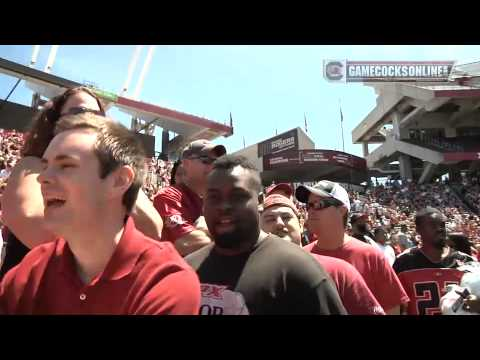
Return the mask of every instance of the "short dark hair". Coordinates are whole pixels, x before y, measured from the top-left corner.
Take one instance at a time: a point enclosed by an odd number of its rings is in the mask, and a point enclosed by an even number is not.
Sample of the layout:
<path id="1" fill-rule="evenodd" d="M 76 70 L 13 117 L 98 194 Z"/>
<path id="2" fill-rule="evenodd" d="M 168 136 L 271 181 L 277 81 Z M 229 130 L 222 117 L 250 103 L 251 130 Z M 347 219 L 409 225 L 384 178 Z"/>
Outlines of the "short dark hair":
<path id="1" fill-rule="evenodd" d="M 170 183 L 170 185 L 175 185 L 175 178 L 177 171 L 177 170 L 181 165 L 181 160 L 178 160 L 174 162 L 171 172 Z"/>
<path id="2" fill-rule="evenodd" d="M 223 155 L 215 160 L 213 164 L 213 170 L 219 170 L 230 171 L 239 166 L 249 171 L 253 174 L 251 184 L 256 193 L 261 193 L 262 187 L 258 169 L 249 161 L 246 157 L 237 155 Z"/>
<path id="3" fill-rule="evenodd" d="M 359 212 L 355 212 L 350 215 L 350 221 L 353 226 L 358 220 L 359 220 L 363 218 L 368 217 L 366 214 Z"/>
<path id="4" fill-rule="evenodd" d="M 431 215 L 436 214 L 442 217 L 444 217 L 444 216 L 438 209 L 431 207 L 427 207 L 423 209 L 422 209 L 416 213 L 415 220 L 415 224 L 417 227 L 421 224 L 423 220 Z"/>
<path id="5" fill-rule="evenodd" d="M 146 155 L 143 146 L 137 137 L 125 127 L 111 119 L 89 113 L 84 113 L 77 115 L 68 115 L 61 118 L 58 122 L 55 128 L 55 135 L 69 130 L 84 129 L 90 129 L 97 133 L 97 137 L 94 147 L 94 151 L 100 163 L 99 175 L 102 180 L 115 170 L 121 166 L 127 165 L 131 166 L 135 174 L 134 179 L 130 187 L 124 194 L 122 200 L 122 204 L 126 207 L 127 213 L 130 213 L 137 199 L 141 186 L 143 185 L 145 173 L 145 159 Z"/>

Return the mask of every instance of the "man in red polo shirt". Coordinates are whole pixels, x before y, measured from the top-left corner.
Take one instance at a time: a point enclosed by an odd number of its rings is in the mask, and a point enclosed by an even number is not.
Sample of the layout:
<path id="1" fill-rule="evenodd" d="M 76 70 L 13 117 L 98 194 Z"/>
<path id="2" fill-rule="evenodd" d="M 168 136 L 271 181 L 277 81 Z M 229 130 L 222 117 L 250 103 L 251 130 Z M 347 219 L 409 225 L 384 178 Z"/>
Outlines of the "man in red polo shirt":
<path id="1" fill-rule="evenodd" d="M 55 241 L 38 246 L 31 250 L 20 263 L 6 274 L 0 285 L 0 313 L 11 314 L 196 314 L 200 303 L 200 286 L 197 275 L 183 260 L 171 244 L 155 241 L 137 231 L 130 214 L 143 180 L 144 153 L 138 140 L 123 126 L 111 120 L 86 113 L 81 115 L 65 116 L 56 126 L 56 135 L 44 153 L 42 160 L 44 168 L 38 177 L 45 206 L 45 226 L 58 237 Z"/>
<path id="2" fill-rule="evenodd" d="M 162 217 L 164 224 L 162 235 L 162 241 L 168 241 L 173 243 L 180 254 L 185 256 L 212 242 L 202 214 L 203 198 L 205 193 L 207 176 L 212 171 L 212 163 L 219 157 L 227 153 L 224 146 L 214 144 L 206 140 L 196 140 L 189 144 L 182 152 L 183 183 L 161 189 L 154 199 L 154 206 Z"/>

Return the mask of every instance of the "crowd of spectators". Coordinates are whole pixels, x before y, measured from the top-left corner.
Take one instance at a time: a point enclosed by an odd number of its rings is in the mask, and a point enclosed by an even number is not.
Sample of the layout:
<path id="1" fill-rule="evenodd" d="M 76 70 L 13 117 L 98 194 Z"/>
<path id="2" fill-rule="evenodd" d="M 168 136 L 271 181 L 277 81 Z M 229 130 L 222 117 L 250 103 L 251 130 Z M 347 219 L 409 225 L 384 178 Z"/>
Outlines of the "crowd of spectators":
<path id="1" fill-rule="evenodd" d="M 461 183 L 457 184 L 456 183 L 456 187 L 459 192 L 464 198 L 467 204 L 477 212 L 480 211 L 479 203 L 480 197 L 480 189 L 479 174 L 473 174 L 469 177 L 464 177 Z"/>
<path id="2" fill-rule="evenodd" d="M 157 193 L 160 188 L 166 187 L 170 185 L 171 174 L 174 162 L 170 161 L 165 161 L 158 158 L 153 157 L 146 159 L 147 174 L 143 188 L 149 198 L 153 201 L 153 196 Z"/>
<path id="3" fill-rule="evenodd" d="M 420 185 L 410 182 L 402 184 L 395 182 L 370 187 L 364 192 L 349 191 L 352 207 L 352 212 L 363 213 L 368 216 L 368 222 L 373 233 L 374 229 L 381 227 L 387 232 L 391 243 L 399 251 L 404 249 L 396 243 L 397 235 L 406 235 L 411 244 L 418 244 L 418 238 L 415 231 L 414 219 L 416 211 L 427 206 L 435 207 L 441 210 L 449 220 L 447 224 L 447 232 L 452 233 L 461 233 L 468 237 L 472 244 L 480 248 L 480 217 L 478 216 L 480 196 L 480 182 L 478 176 L 473 175 L 469 177 L 463 177 L 462 183 L 454 184 L 436 183 Z M 2 193 L 12 169 L 20 157 L 20 153 L 25 137 L 23 133 L 12 130 L 0 129 L 0 194 Z M 146 159 L 147 174 L 143 189 L 151 200 L 160 189 L 170 185 L 171 174 L 174 163 L 156 157 Z M 293 200 L 299 211 L 302 228 L 306 218 L 306 205 Z M 347 228 L 347 232 L 351 230 L 350 223 Z"/>
<path id="4" fill-rule="evenodd" d="M 24 134 L 20 132 L 13 130 L 8 130 L 0 129 L 0 193 L 3 192 L 4 187 L 12 169 L 20 157 L 20 152 L 23 145 L 24 139 Z"/>
<path id="5" fill-rule="evenodd" d="M 480 245 L 480 217 L 466 206 L 459 195 L 453 190 L 451 186 L 440 182 L 429 184 L 420 185 L 410 182 L 403 185 L 398 184 L 382 185 L 369 189 L 363 194 L 356 192 L 351 192 L 352 206 L 352 211 L 368 214 L 370 228 L 373 229 L 381 227 L 386 230 L 390 237 L 392 245 L 397 245 L 398 234 L 405 234 L 412 245 L 418 245 L 419 237 L 415 230 L 415 215 L 417 211 L 428 206 L 434 207 L 440 210 L 448 219 L 446 226 L 448 234 L 464 234 L 477 249 Z M 480 189 L 475 193 L 471 188 L 468 193 L 478 198 Z M 398 245 L 397 249 L 405 250 Z"/>
<path id="6" fill-rule="evenodd" d="M 375 230 L 380 228 L 385 231 L 390 245 L 394 248 L 397 255 L 412 246 L 418 245 L 420 240 L 415 227 L 415 216 L 417 211 L 428 206 L 439 208 L 448 219 L 446 226 L 448 234 L 462 234 L 469 239 L 473 247 L 480 250 L 480 218 L 475 210 L 479 210 L 477 205 L 480 199 L 480 184 L 477 177 L 474 176 L 461 184 L 449 184 L 441 182 L 419 185 L 412 182 L 401 183 L 393 182 L 383 185 L 372 186 L 361 192 L 355 191 L 349 191 L 351 203 L 351 213 L 365 214 L 370 229 L 371 239 L 375 238 Z M 308 233 L 307 229 L 303 225 L 307 217 L 305 205 L 292 198 L 299 211 L 299 216 L 303 232 Z M 352 230 L 350 221 L 347 225 L 347 231 L 351 236 Z M 453 189 L 458 185 L 463 190 L 458 192 Z M 464 203 L 470 200 L 469 207 Z"/>

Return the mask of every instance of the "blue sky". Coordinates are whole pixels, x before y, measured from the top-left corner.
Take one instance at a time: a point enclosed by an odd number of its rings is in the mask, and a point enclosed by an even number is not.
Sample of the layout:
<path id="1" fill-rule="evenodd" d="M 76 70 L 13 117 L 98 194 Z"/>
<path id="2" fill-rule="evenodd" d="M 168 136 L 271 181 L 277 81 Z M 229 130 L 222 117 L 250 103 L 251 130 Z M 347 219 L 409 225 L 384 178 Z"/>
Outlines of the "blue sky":
<path id="1" fill-rule="evenodd" d="M 359 84 L 330 84 L 323 78 L 322 65 L 324 59 L 418 61 L 441 60 L 454 60 L 461 64 L 480 60 L 480 46 L 332 46 L 166 46 L 158 45 L 154 52 L 152 62 L 140 94 L 140 100 L 221 122 L 227 121 L 231 111 L 234 122 L 234 135 L 228 138 L 220 138 L 214 142 L 225 144 L 230 153 L 243 148 L 243 136 L 247 146 L 265 139 L 298 126 L 304 127 L 304 112 L 308 122 L 308 134 L 315 143 L 317 149 L 342 149 L 340 124 L 339 103 L 340 98 L 344 117 L 345 151 L 360 156 L 362 152 L 361 145 L 352 144 L 351 131 L 375 106 L 376 96 L 372 88 Z M 61 45 L 51 72 L 56 75 L 79 82 L 92 81 L 102 89 L 118 93 L 126 79 L 128 66 L 135 46 L 99 46 Z M 0 57 L 27 65 L 32 55 L 33 45 L 0 45 Z M 21 82 L 9 100 L 28 105 L 32 94 Z M 16 78 L 0 75 L 0 98 L 4 99 L 16 82 Z M 132 95 L 147 53 L 147 46 L 144 46 L 127 95 Z M 51 47 L 42 45 L 36 67 L 43 70 Z M 131 118 L 117 110 L 110 110 L 110 116 L 129 126 Z M 157 150 L 160 150 L 160 138 L 157 138 Z"/>

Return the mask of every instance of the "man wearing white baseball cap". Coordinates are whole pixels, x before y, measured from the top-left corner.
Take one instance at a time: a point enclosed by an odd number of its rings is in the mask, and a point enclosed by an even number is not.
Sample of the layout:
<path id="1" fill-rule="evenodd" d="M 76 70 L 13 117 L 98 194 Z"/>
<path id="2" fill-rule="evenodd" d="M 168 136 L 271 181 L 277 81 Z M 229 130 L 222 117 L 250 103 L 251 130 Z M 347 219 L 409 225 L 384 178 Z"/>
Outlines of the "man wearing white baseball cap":
<path id="1" fill-rule="evenodd" d="M 347 235 L 345 231 L 350 210 L 350 200 L 347 192 L 339 183 L 323 180 L 311 187 L 302 185 L 297 188 L 295 195 L 298 201 L 306 203 L 308 212 L 307 225 L 310 232 L 316 234 L 317 240 L 303 248 L 311 253 L 339 258 L 348 262 L 354 266 L 362 276 L 373 294 L 387 314 L 400 314 L 400 304 L 408 303 L 409 299 L 397 276 L 380 250 Z"/>

